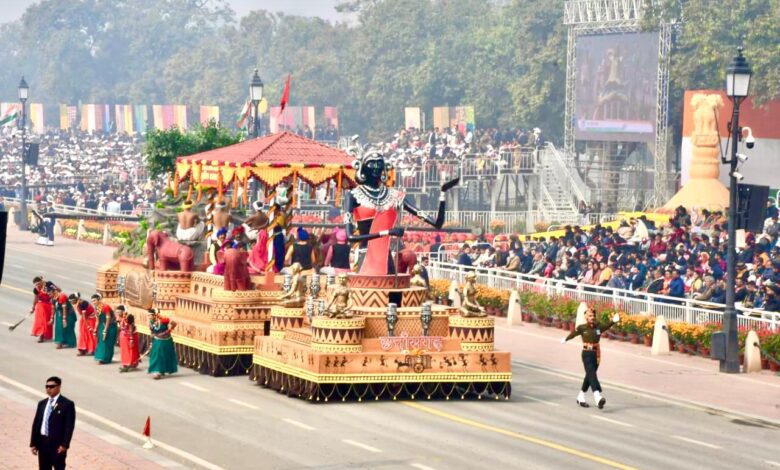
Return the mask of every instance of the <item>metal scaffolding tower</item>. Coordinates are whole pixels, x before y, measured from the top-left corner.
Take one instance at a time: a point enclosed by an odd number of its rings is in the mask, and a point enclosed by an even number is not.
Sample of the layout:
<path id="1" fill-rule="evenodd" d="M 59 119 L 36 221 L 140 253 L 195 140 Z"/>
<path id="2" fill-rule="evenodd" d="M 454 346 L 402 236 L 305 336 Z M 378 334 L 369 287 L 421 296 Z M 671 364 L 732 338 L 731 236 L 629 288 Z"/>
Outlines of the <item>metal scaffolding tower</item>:
<path id="1" fill-rule="evenodd" d="M 564 23 L 568 27 L 566 85 L 564 153 L 569 164 L 573 165 L 577 163 L 575 144 L 575 116 L 577 77 L 577 57 L 576 46 L 580 36 L 622 33 L 640 33 L 643 8 L 643 0 L 568 0 L 564 7 Z M 671 24 L 663 23 L 659 28 L 657 77 L 655 137 L 652 146 L 648 145 L 653 160 L 652 183 L 652 195 L 644 200 L 645 206 L 652 201 L 657 205 L 666 201 L 669 196 L 670 183 L 675 179 L 668 172 L 667 138 L 668 116 L 669 60 L 671 47 L 672 29 Z M 605 142 L 592 146 L 601 152 L 595 170 L 601 172 L 600 176 L 593 178 L 586 174 L 582 177 L 591 185 L 615 184 L 616 191 L 610 203 L 616 203 L 622 199 L 616 189 L 624 184 L 625 174 L 622 181 L 619 173 L 625 173 L 626 168 L 610 168 L 611 162 L 620 162 L 620 149 Z M 594 161 L 588 162 L 588 171 L 594 170 Z M 591 192 L 595 195 L 602 194 L 601 190 Z M 646 182 L 647 178 L 634 178 Z M 630 190 L 639 188 L 624 188 Z"/>

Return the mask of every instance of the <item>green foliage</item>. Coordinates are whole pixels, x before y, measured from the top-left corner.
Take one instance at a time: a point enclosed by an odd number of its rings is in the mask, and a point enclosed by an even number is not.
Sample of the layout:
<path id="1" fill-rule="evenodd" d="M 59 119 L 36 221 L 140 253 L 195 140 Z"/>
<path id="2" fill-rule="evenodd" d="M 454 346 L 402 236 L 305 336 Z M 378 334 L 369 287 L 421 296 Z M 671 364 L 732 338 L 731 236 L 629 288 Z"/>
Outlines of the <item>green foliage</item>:
<path id="1" fill-rule="evenodd" d="M 239 133 L 235 134 L 211 120 L 205 126 L 197 125 L 186 133 L 175 127 L 168 130 L 150 130 L 147 134 L 147 139 L 143 151 L 149 173 L 153 178 L 172 173 L 175 167 L 176 159 L 181 156 L 186 156 L 238 143 L 243 135 Z"/>
<path id="2" fill-rule="evenodd" d="M 238 21 L 225 0 L 81 0 L 44 0 L 30 6 L 20 21 L 0 25 L 0 38 L 7 47 L 0 49 L 0 93 L 7 99 L 15 94 L 20 72 L 24 70 L 34 101 L 46 103 L 175 103 L 220 105 L 223 122 L 231 124 L 246 98 L 251 71 L 258 66 L 270 105 L 277 104 L 288 72 L 292 74 L 291 105 L 339 106 L 343 133 L 359 133 L 370 140 L 385 138 L 403 125 L 403 107 L 418 106 L 426 111 L 426 127 L 432 126 L 431 107 L 473 104 L 478 127 L 540 126 L 548 139 L 561 141 L 564 109 L 567 29 L 562 20 L 564 0 L 346 0 L 336 8 L 357 15 L 356 24 L 332 23 L 323 20 L 253 11 Z M 649 7 L 643 26 L 654 29 L 660 19 L 674 19 L 678 24 L 672 56 L 670 110 L 673 129 L 679 128 L 682 93 L 685 89 L 722 88 L 726 66 L 741 43 L 754 70 L 751 94 L 760 104 L 780 94 L 780 0 L 734 0 L 726 2 L 707 0 L 659 0 L 643 2 Z M 176 157 L 210 147 L 190 140 L 180 131 L 152 132 L 150 171 L 157 176 L 169 172 Z M 218 135 L 204 136 L 205 141 L 227 145 L 217 129 L 210 129 Z"/>

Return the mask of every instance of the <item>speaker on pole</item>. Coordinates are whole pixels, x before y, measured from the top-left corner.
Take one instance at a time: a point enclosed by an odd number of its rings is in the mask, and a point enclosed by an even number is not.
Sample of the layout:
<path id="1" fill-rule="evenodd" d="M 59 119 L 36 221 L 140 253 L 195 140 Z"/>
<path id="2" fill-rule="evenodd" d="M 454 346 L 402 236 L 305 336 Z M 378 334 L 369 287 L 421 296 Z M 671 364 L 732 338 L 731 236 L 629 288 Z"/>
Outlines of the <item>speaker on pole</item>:
<path id="1" fill-rule="evenodd" d="M 769 187 L 749 184 L 742 184 L 738 185 L 737 222 L 736 228 L 752 232 L 761 233 L 763 230 L 763 225 L 766 218 L 767 201 L 769 197 Z"/>
<path id="2" fill-rule="evenodd" d="M 3 210 L 4 211 L 0 211 L 0 283 L 2 282 L 4 262 L 4 258 L 6 245 L 6 240 L 8 220 L 8 212 Z"/>
<path id="3" fill-rule="evenodd" d="M 39 147 L 39 143 L 28 143 L 26 151 L 26 159 L 27 165 L 32 166 L 38 166 Z"/>

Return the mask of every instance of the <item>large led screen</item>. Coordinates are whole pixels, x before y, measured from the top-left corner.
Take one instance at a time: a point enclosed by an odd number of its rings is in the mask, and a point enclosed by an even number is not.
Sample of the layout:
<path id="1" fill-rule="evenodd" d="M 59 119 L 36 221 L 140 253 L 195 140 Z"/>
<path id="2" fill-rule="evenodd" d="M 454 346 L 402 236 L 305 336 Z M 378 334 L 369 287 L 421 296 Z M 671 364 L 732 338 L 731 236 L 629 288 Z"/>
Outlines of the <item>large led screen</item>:
<path id="1" fill-rule="evenodd" d="M 652 141 L 655 135 L 657 75 L 658 61 L 658 36 L 656 32 L 646 33 L 636 33 L 580 36 L 577 40 L 576 53 L 576 104 L 574 112 L 575 136 L 576 140 L 622 141 L 647 142 Z"/>

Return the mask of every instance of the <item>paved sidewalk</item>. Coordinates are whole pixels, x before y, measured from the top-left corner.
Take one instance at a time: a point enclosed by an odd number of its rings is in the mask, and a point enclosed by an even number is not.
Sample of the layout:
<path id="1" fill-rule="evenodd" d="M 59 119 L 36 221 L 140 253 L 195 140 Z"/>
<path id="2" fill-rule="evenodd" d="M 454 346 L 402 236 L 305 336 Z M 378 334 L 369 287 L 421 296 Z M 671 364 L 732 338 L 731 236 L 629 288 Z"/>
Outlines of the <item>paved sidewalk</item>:
<path id="1" fill-rule="evenodd" d="M 602 338 L 602 359 L 599 370 L 599 376 L 608 397 L 610 384 L 645 391 L 653 395 L 689 402 L 721 410 L 734 412 L 780 423 L 780 376 L 769 371 L 749 374 L 722 374 L 718 372 L 719 362 L 710 359 L 673 352 L 666 356 L 652 356 L 648 347 Z M 584 372 L 580 357 L 581 341 L 578 337 L 562 346 L 559 341 L 568 333 L 561 329 L 540 326 L 535 323 L 507 326 L 505 318 L 496 318 L 496 349 L 511 351 L 513 360 L 531 366 L 537 366 L 576 375 L 579 382 L 572 382 L 572 397 L 576 394 Z M 522 367 L 516 374 L 516 380 L 522 384 Z"/>
<path id="2" fill-rule="evenodd" d="M 176 467 L 180 465 L 154 452 L 142 449 L 140 443 L 130 442 L 114 434 L 109 433 L 88 424 L 77 417 L 77 422 L 67 460 L 68 469 L 158 469 Z M 29 445 L 30 427 L 35 414 L 36 401 L 8 389 L 0 386 L 0 441 L 3 445 L 0 449 L 0 469 L 28 469 L 37 467 L 37 458 L 30 453 Z"/>

